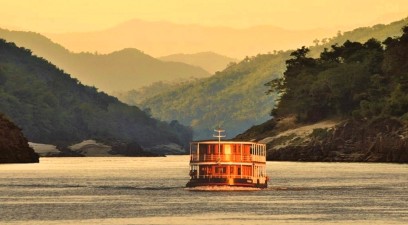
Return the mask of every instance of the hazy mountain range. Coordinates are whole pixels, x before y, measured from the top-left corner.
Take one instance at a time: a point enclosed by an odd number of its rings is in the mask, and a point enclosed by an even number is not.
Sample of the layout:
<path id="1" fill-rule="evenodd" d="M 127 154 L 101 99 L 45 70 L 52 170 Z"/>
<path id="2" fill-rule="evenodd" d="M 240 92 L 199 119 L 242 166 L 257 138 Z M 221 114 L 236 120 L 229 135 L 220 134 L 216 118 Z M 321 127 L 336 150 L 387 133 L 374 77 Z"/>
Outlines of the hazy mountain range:
<path id="1" fill-rule="evenodd" d="M 271 26 L 259 26 L 242 29 L 237 29 L 225 27 L 209 27 L 197 25 L 183 25 L 166 22 L 150 22 L 139 20 L 130 20 L 109 29 L 91 32 L 54 34 L 50 33 L 45 34 L 47 37 L 73 51 L 78 52 L 86 51 L 108 53 L 120 49 L 132 47 L 142 50 L 150 55 L 157 57 L 173 54 L 184 53 L 188 54 L 209 51 L 236 58 L 242 59 L 246 56 L 252 56 L 261 53 L 273 52 L 275 50 L 280 50 L 293 49 L 300 45 L 311 45 L 316 38 L 321 38 L 334 35 L 337 31 L 331 31 L 324 29 L 292 30 Z"/>
<path id="2" fill-rule="evenodd" d="M 74 53 L 47 38 L 41 34 L 30 32 L 12 31 L 0 29 L 0 37 L 8 41 L 16 43 L 19 46 L 29 49 L 35 54 L 46 59 L 73 76 L 78 79 L 84 84 L 94 86 L 103 91 L 107 92 L 131 90 L 159 81 L 171 81 L 179 79 L 188 79 L 192 77 L 205 77 L 211 74 L 200 67 L 178 62 L 166 62 L 154 58 L 136 49 L 128 48 L 107 54 L 83 53 Z"/>

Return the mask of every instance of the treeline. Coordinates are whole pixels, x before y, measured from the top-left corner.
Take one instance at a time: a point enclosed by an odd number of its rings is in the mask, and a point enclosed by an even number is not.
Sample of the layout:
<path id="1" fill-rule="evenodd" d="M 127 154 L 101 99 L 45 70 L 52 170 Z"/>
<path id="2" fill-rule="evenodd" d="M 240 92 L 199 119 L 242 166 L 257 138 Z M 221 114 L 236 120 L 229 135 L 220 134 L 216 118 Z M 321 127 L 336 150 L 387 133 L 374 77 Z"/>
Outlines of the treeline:
<path id="1" fill-rule="evenodd" d="M 271 113 L 274 117 L 283 117 L 293 114 L 302 122 L 312 122 L 332 117 L 352 117 L 359 120 L 370 120 L 381 117 L 392 117 L 408 120 L 408 26 L 402 28 L 403 34 L 399 37 L 390 37 L 381 43 L 375 39 L 371 39 L 363 43 L 347 41 L 342 45 L 332 45 L 330 49 L 326 49 L 321 53 L 319 58 L 308 57 L 309 49 L 303 47 L 291 53 L 291 59 L 286 61 L 287 68 L 282 78 L 272 80 L 266 84 L 270 88 L 269 93 L 279 92 L 280 100 Z"/>
<path id="2" fill-rule="evenodd" d="M 160 121 L 152 118 L 135 106 L 129 106 L 102 92 L 98 92 L 96 88 L 83 85 L 78 81 L 44 59 L 33 56 L 30 50 L 17 47 L 13 44 L 0 39 L 0 112 L 4 113 L 23 130 L 24 134 L 30 141 L 63 145 L 92 138 L 106 142 L 122 141 L 127 142 L 137 142 L 143 146 L 151 146 L 159 144 L 172 143 L 186 145 L 192 138 L 192 130 L 181 125 L 176 121 L 169 123 Z"/>

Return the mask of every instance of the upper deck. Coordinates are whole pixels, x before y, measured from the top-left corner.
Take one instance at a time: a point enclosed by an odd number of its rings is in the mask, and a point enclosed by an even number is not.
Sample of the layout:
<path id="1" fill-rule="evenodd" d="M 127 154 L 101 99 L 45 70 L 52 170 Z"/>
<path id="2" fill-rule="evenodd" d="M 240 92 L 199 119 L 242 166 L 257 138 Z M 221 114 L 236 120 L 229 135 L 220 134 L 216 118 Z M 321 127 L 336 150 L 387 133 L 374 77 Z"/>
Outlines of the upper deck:
<path id="1" fill-rule="evenodd" d="M 222 141 L 197 141 L 190 144 L 190 163 L 252 163 L 256 162 L 261 163 L 266 163 L 266 145 L 253 142 Z"/>

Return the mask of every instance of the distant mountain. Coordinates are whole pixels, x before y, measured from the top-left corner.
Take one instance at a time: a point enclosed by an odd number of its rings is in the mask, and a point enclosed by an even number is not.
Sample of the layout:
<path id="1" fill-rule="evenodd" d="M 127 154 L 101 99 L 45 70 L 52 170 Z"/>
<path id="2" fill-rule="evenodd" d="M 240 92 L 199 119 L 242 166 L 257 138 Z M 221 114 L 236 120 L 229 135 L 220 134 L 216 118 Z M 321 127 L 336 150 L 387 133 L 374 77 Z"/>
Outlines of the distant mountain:
<path id="1" fill-rule="evenodd" d="M 175 54 L 167 56 L 161 57 L 158 59 L 165 61 L 180 62 L 200 67 L 212 74 L 216 72 L 216 71 L 220 71 L 224 70 L 227 66 L 229 64 L 232 62 L 236 62 L 239 60 L 225 56 L 212 52 L 200 52 L 202 53 L 188 54 Z"/>
<path id="2" fill-rule="evenodd" d="M 212 136 L 212 129 L 220 124 L 229 132 L 228 137 L 232 137 L 253 125 L 263 122 L 270 118 L 269 113 L 275 103 L 275 95 L 270 96 L 264 95 L 267 88 L 263 85 L 267 82 L 277 77 L 280 77 L 285 69 L 285 62 L 289 57 L 290 51 L 283 52 L 281 51 L 274 54 L 258 55 L 254 57 L 247 58 L 237 64 L 231 65 L 227 68 L 211 77 L 202 79 L 196 82 L 183 85 L 147 99 L 139 105 L 143 108 L 149 108 L 155 117 L 165 120 L 176 119 L 185 124 L 191 125 L 194 131 L 194 139 L 208 138 Z M 372 27 L 360 28 L 341 34 L 329 39 L 324 40 L 324 44 L 311 47 L 311 54 L 318 55 L 324 48 L 328 48 L 337 43 L 341 45 L 347 39 L 367 40 L 373 37 L 382 40 L 389 36 L 397 36 L 401 35 L 401 28 L 408 23 L 408 18 L 388 25 L 377 25 Z"/>
<path id="3" fill-rule="evenodd" d="M 136 143 L 148 149 L 158 145 L 176 144 L 185 148 L 192 137 L 190 129 L 181 125 L 176 121 L 168 123 L 151 118 L 147 113 L 134 106 L 129 106 L 102 92 L 98 92 L 95 88 L 84 85 L 44 59 L 32 55 L 30 50 L 18 47 L 14 44 L 0 39 L 0 111 L 6 115 L 21 128 L 29 141 L 34 142 L 66 146 L 71 144 L 90 139 L 97 140 L 107 144 L 111 144 Z"/>
<path id="4" fill-rule="evenodd" d="M 252 56 L 261 53 L 267 53 L 276 50 L 284 50 L 294 48 L 300 45 L 307 45 L 312 44 L 314 39 L 334 35 L 336 31 L 322 29 L 298 30 L 292 30 L 271 26 L 259 26 L 241 29 L 237 29 L 225 27 L 209 27 L 197 25 L 183 25 L 166 22 L 150 22 L 139 20 L 131 20 L 108 29 L 94 32 L 73 33 L 53 34 L 49 33 L 45 35 L 54 41 L 61 44 L 71 50 L 76 52 L 87 51 L 108 53 L 120 49 L 131 47 L 140 49 L 155 57 L 168 55 L 178 53 L 191 53 L 211 51 L 241 59 L 247 56 Z"/>
<path id="5" fill-rule="evenodd" d="M 207 71 L 197 66 L 193 66 L 178 62 L 164 62 L 147 55 L 136 49 L 129 48 L 107 54 L 89 53 L 72 53 L 60 45 L 55 43 L 38 33 L 29 32 L 11 31 L 0 29 L 0 38 L 2 38 L 15 43 L 19 46 L 31 49 L 33 53 L 48 60 L 74 77 L 80 80 L 83 84 L 94 86 L 101 90 L 108 92 L 130 90 L 144 86 L 158 81 L 190 78 L 191 77 L 205 77 L 210 75 Z"/>

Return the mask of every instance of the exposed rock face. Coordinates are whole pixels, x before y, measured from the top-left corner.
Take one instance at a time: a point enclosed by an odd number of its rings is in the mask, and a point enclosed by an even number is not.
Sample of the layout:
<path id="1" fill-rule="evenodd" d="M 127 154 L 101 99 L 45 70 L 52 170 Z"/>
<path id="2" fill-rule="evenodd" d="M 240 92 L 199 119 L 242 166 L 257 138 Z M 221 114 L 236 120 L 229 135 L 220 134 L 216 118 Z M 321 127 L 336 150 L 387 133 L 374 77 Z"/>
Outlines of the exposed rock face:
<path id="1" fill-rule="evenodd" d="M 327 129 L 314 129 L 312 133 L 306 137 L 287 136 L 286 140 L 276 139 L 268 143 L 268 160 L 297 161 L 325 161 L 348 162 L 385 162 L 408 163 L 408 129 L 407 124 L 395 119 L 381 119 L 370 123 L 360 122 L 349 120 Z"/>
<path id="2" fill-rule="evenodd" d="M 39 156 L 35 153 L 33 149 L 29 147 L 27 139 L 24 136 L 21 131 L 17 126 L 0 114 L 0 163 L 39 163 Z"/>

